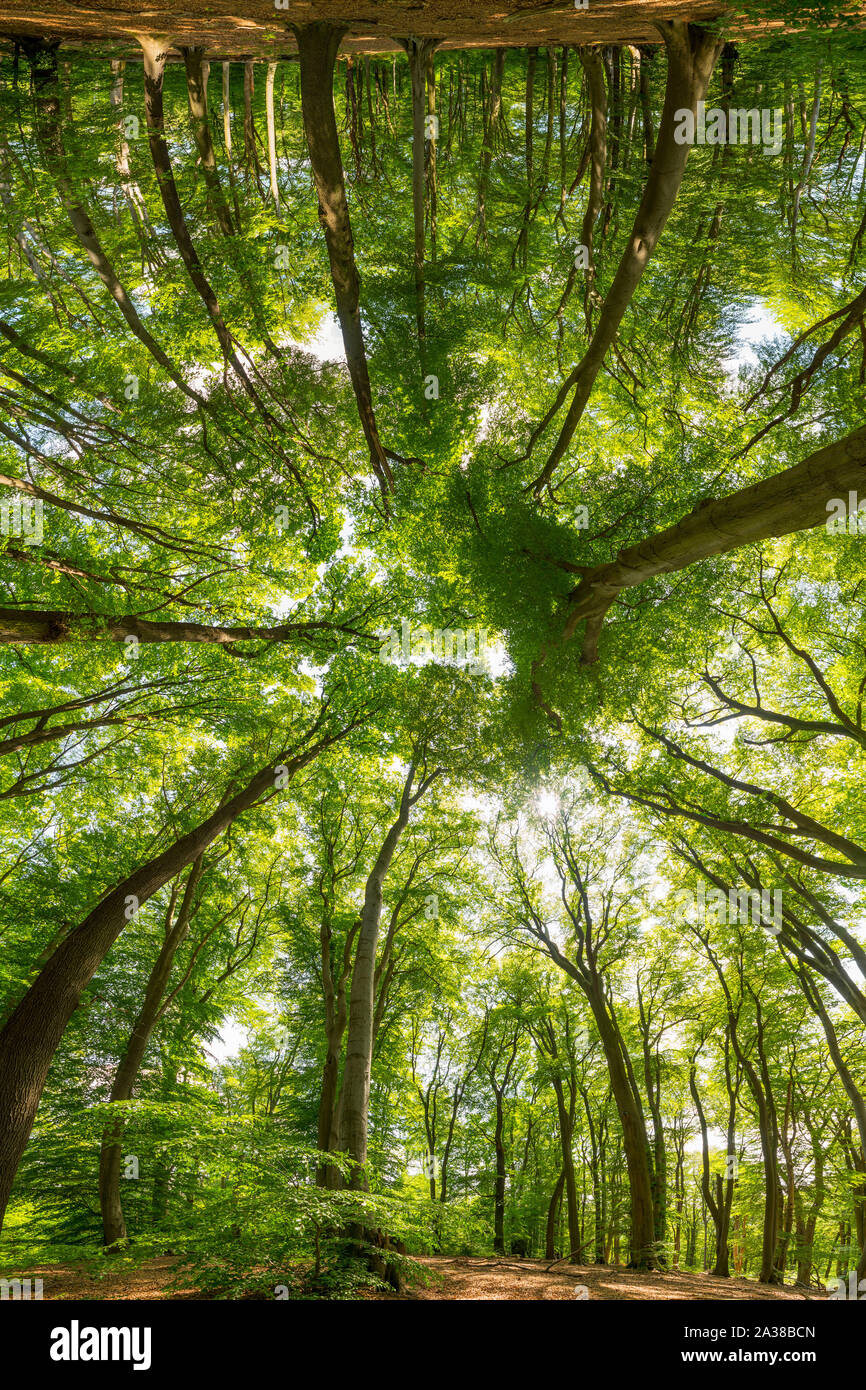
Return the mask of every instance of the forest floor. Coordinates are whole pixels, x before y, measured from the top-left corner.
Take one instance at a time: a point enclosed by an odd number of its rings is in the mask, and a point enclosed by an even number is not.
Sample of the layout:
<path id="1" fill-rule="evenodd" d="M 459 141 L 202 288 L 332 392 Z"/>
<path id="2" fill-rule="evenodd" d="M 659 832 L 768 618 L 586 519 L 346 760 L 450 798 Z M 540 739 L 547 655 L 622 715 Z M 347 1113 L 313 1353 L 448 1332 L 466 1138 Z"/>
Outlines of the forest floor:
<path id="1" fill-rule="evenodd" d="M 510 1301 L 575 1299 L 577 1284 L 587 1287 L 589 1299 L 605 1301 L 660 1300 L 718 1301 L 823 1299 L 828 1295 L 799 1289 L 770 1289 L 745 1278 L 718 1279 L 706 1274 L 686 1272 L 648 1273 L 617 1267 L 589 1267 L 559 1264 L 550 1270 L 545 1260 L 431 1256 L 418 1261 L 430 1274 L 429 1282 L 402 1295 L 369 1291 L 364 1297 L 376 1300 L 403 1301 Z M 74 1266 L 44 1266 L 28 1272 L 42 1278 L 44 1300 L 195 1300 L 201 1298 L 196 1288 L 167 1288 L 177 1272 L 177 1261 L 170 1257 L 150 1260 L 137 1269 L 113 1271 L 98 1280 Z"/>
<path id="2" fill-rule="evenodd" d="M 420 1261 L 433 1275 L 430 1284 L 402 1295 L 370 1294 L 371 1298 L 390 1299 L 394 1301 L 439 1300 L 471 1301 L 486 1300 L 549 1300 L 576 1299 L 576 1285 L 585 1287 L 591 1300 L 610 1301 L 653 1300 L 797 1300 L 826 1297 L 817 1291 L 809 1294 L 799 1289 L 769 1289 L 745 1278 L 718 1279 L 706 1274 L 688 1272 L 650 1273 L 618 1267 L 577 1266 L 560 1263 L 548 1270 L 549 1261 L 528 1259 L 423 1257 Z"/>
<path id="3" fill-rule="evenodd" d="M 145 7 L 137 7 L 128 0 L 0 0 L 0 40 L 18 33 L 58 37 L 69 49 L 101 41 L 118 45 L 118 53 L 141 56 L 133 37 L 138 33 L 170 37 L 172 44 L 205 45 L 209 59 L 248 57 L 273 58 L 296 50 L 288 25 L 322 19 L 347 25 L 343 51 L 374 53 L 398 52 L 397 36 L 437 37 L 445 48 L 610 43 L 661 43 L 654 22 L 676 16 L 689 20 L 713 18 L 732 6 L 719 0 L 591 0 L 586 9 L 575 9 L 574 0 L 431 0 L 280 0 L 246 0 L 241 8 L 234 0 L 153 0 Z M 737 18 L 733 30 L 739 36 L 784 29 L 782 22 Z M 866 17 L 864 0 L 838 0 L 839 8 Z M 733 7 L 748 12 L 747 4 Z"/>

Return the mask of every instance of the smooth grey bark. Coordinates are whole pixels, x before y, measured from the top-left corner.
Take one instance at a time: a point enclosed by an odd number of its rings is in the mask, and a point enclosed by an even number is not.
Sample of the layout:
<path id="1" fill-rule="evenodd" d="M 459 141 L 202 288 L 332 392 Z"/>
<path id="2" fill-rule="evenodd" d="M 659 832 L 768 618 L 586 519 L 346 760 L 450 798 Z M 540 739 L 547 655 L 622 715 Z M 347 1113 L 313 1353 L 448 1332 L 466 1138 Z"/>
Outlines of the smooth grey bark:
<path id="1" fill-rule="evenodd" d="M 260 180 L 261 168 L 257 149 L 253 107 L 254 89 L 254 59 L 246 58 L 244 62 L 244 84 L 243 89 L 244 111 L 243 129 L 244 141 L 244 157 L 247 179 L 252 171 L 260 195 L 263 195 Z"/>

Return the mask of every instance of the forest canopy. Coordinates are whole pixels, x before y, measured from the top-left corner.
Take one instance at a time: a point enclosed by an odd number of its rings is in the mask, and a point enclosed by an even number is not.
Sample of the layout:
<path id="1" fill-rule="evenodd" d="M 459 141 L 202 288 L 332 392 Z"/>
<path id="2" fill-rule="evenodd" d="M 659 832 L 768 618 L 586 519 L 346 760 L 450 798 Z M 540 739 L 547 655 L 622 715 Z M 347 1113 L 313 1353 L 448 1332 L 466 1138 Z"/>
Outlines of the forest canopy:
<path id="1" fill-rule="evenodd" d="M 8 29 L 0 46 L 0 934 L 0 1264 L 6 1273 L 84 1259 L 100 1272 L 172 1255 L 179 1278 L 209 1297 L 347 1298 L 424 1283 L 432 1257 L 494 1255 L 744 1279 L 820 1292 L 866 1278 L 866 822 L 863 817 L 866 488 L 866 42 L 845 7 L 775 5 L 646 21 L 652 34 L 467 46 L 462 35 L 388 31 L 394 52 L 346 40 L 349 23 L 276 13 L 265 55 L 151 33 L 105 38 Z"/>

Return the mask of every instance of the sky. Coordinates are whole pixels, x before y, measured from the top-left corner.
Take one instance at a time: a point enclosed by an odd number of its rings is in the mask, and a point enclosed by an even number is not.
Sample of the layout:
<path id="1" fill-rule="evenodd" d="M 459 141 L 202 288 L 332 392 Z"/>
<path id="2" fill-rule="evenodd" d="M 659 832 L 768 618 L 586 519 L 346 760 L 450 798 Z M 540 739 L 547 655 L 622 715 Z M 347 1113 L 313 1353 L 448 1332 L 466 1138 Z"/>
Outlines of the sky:
<path id="1" fill-rule="evenodd" d="M 762 343 L 780 335 L 787 337 L 785 330 L 768 308 L 761 300 L 757 300 L 750 305 L 746 314 L 741 321 L 737 336 L 739 340 L 738 349 L 734 356 L 722 360 L 722 365 L 734 383 L 737 379 L 741 367 L 754 368 L 758 366 L 759 360 L 754 348 Z"/>

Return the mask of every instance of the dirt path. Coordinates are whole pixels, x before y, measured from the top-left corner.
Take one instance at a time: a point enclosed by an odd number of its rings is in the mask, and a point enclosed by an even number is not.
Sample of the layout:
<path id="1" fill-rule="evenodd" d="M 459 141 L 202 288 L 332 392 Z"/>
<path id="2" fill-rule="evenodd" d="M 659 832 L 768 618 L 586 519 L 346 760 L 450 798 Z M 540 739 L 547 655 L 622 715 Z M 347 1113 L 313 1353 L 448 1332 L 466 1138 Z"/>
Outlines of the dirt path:
<path id="1" fill-rule="evenodd" d="M 131 56 L 140 52 L 130 38 L 138 32 L 171 37 L 175 44 L 204 44 L 210 58 L 249 56 L 271 57 L 296 51 L 287 25 L 321 19 L 348 24 L 350 32 L 344 43 L 344 51 L 390 52 L 399 50 L 393 36 L 439 37 L 445 48 L 607 43 L 660 43 L 654 21 L 664 18 L 700 19 L 717 15 L 727 7 L 718 0 L 590 0 L 586 9 L 575 9 L 574 0 L 433 0 L 289 0 L 279 9 L 274 0 L 246 0 L 242 15 L 233 0 L 211 0 L 207 6 L 190 5 L 184 0 L 151 0 L 146 8 L 137 8 L 127 0 L 0 0 L 0 35 L 19 33 L 58 36 L 68 48 L 109 40 Z M 737 28 L 739 34 L 782 27 L 760 23 Z"/>
<path id="2" fill-rule="evenodd" d="M 740 1277 L 726 1280 L 693 1273 L 648 1274 L 621 1268 L 604 1268 L 558 1265 L 548 1272 L 545 1261 L 463 1257 L 424 1257 L 419 1261 L 431 1275 L 428 1283 L 405 1295 L 370 1293 L 368 1298 L 386 1301 L 510 1301 L 575 1299 L 578 1284 L 587 1287 L 589 1300 L 610 1301 L 648 1300 L 755 1301 L 822 1299 L 827 1295 L 795 1289 L 772 1290 Z M 170 1292 L 166 1290 L 176 1270 L 177 1260 L 167 1257 L 150 1261 L 134 1271 L 109 1271 L 103 1279 L 89 1276 L 85 1270 L 69 1266 L 44 1266 L 28 1272 L 43 1279 L 44 1300 L 82 1299 L 87 1300 L 196 1300 L 199 1296 L 192 1287 Z"/>
<path id="3" fill-rule="evenodd" d="M 744 1278 L 720 1279 L 707 1275 L 686 1272 L 661 1274 L 647 1273 L 621 1268 L 605 1268 L 559 1265 L 547 1272 L 547 1261 L 428 1257 L 420 1261 L 435 1276 L 428 1287 L 403 1296 L 375 1295 L 395 1301 L 440 1300 L 575 1300 L 577 1285 L 587 1288 L 589 1300 L 606 1301 L 653 1300 L 742 1301 L 802 1300 L 806 1298 L 823 1298 L 817 1290 L 807 1295 L 800 1289 L 770 1289 Z"/>
<path id="4" fill-rule="evenodd" d="M 128 1300 L 193 1299 L 197 1297 L 196 1289 L 181 1289 L 167 1294 L 166 1289 L 176 1272 L 177 1260 L 171 1256 L 149 1260 L 137 1269 L 113 1269 L 107 1264 L 104 1276 L 98 1277 L 89 1274 L 84 1266 L 68 1265 L 51 1265 L 35 1266 L 25 1272 L 30 1276 L 43 1278 L 43 1300 Z"/>

